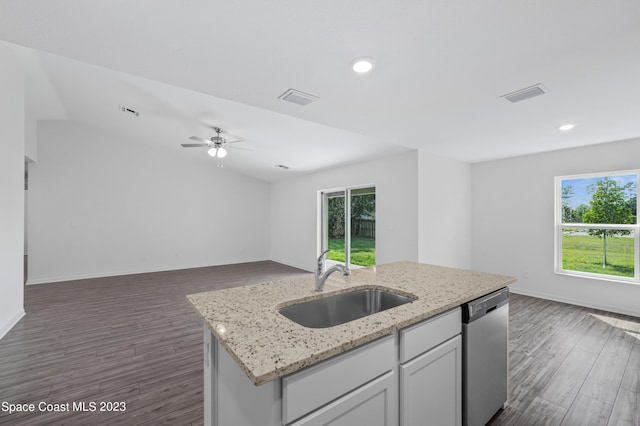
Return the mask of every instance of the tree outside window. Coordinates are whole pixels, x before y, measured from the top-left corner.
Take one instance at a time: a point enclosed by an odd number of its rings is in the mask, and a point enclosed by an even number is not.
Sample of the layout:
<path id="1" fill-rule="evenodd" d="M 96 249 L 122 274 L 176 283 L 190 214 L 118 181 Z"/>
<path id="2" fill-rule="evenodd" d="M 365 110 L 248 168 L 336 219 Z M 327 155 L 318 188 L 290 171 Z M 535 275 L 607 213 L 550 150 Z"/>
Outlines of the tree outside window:
<path id="1" fill-rule="evenodd" d="M 556 272 L 601 277 L 612 277 L 638 281 L 638 258 L 637 189 L 638 175 L 637 171 L 631 171 L 594 175 L 588 175 L 561 177 L 556 178 L 558 191 L 556 229 Z"/>

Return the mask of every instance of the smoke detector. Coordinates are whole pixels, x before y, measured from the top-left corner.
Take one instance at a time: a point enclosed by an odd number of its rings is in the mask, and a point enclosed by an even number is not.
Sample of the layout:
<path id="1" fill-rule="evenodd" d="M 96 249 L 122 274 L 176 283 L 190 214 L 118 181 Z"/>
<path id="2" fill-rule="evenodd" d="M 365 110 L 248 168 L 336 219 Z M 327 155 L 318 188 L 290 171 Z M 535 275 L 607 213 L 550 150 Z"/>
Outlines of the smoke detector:
<path id="1" fill-rule="evenodd" d="M 538 96 L 543 95 L 549 91 L 541 84 L 537 84 L 532 86 L 528 87 L 503 95 L 501 97 L 512 103 L 516 103 Z"/>
<path id="2" fill-rule="evenodd" d="M 291 88 L 278 97 L 278 99 L 294 103 L 298 105 L 305 106 L 318 99 L 318 96 L 313 95 L 303 92 Z"/>

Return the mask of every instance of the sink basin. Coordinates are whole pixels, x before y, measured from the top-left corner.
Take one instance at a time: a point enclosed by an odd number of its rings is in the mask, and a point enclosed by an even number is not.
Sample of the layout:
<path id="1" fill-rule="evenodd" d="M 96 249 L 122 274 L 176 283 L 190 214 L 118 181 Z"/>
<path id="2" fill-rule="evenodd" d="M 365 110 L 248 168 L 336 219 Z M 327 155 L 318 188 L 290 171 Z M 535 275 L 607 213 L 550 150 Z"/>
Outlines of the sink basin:
<path id="1" fill-rule="evenodd" d="M 317 299 L 288 306 L 278 309 L 279 313 L 291 320 L 303 326 L 311 328 L 326 328 L 342 324 L 405 304 L 416 299 L 380 289 L 362 289 Z"/>

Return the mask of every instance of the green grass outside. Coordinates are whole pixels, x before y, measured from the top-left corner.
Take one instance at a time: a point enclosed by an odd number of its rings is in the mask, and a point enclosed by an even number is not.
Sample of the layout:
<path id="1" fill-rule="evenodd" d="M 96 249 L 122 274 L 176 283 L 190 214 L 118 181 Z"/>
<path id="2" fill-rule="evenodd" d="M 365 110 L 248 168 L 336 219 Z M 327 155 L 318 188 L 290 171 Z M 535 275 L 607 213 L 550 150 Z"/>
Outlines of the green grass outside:
<path id="1" fill-rule="evenodd" d="M 607 267 L 603 269 L 603 240 L 594 236 L 582 235 L 563 235 L 563 269 L 576 271 L 627 277 L 634 277 L 634 239 L 626 237 L 607 237 Z M 375 238 L 352 238 L 351 257 L 351 264 L 366 266 L 375 266 Z M 344 239 L 329 239 L 329 249 L 328 258 L 335 261 L 344 262 Z"/>
<path id="2" fill-rule="evenodd" d="M 375 265 L 375 238 L 357 237 L 351 237 L 351 264 L 363 266 L 371 266 Z M 327 258 L 335 261 L 344 262 L 345 260 L 344 245 L 344 238 L 338 239 L 329 239 L 329 252 Z"/>
<path id="3" fill-rule="evenodd" d="M 627 277 L 634 277 L 634 238 L 624 237 L 607 237 L 607 266 L 603 269 L 603 239 L 587 235 L 563 235 L 562 240 L 563 260 L 563 269 L 568 270 Z"/>

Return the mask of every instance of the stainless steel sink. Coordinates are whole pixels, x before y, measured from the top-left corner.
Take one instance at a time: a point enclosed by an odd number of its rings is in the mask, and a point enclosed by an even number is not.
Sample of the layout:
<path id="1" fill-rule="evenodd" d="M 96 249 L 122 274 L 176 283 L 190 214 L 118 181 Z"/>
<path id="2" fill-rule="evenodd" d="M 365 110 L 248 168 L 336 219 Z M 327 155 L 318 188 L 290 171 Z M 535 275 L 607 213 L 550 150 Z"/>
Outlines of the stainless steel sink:
<path id="1" fill-rule="evenodd" d="M 325 297 L 280 308 L 278 312 L 289 319 L 303 326 L 311 328 L 326 328 L 342 324 L 405 304 L 416 299 L 379 289 L 363 289 Z"/>

